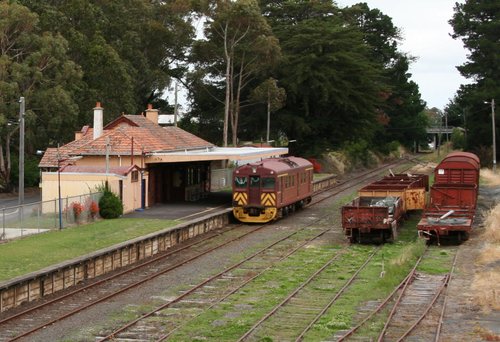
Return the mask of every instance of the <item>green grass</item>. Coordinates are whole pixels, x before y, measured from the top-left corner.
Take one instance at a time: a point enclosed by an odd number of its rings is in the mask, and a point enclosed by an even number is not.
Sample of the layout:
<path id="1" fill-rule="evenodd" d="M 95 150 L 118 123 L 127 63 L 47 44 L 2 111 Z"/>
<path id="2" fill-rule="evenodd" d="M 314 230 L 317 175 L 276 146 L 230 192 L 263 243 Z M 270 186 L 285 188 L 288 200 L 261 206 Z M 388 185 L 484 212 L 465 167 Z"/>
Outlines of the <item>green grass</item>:
<path id="1" fill-rule="evenodd" d="M 403 279 L 418 257 L 422 254 L 425 247 L 423 241 L 419 240 L 412 243 L 403 243 L 385 244 L 382 249 L 362 272 L 360 272 L 358 280 L 348 289 L 345 295 L 340 297 L 306 336 L 305 340 L 330 340 L 334 334 L 340 330 L 349 330 L 359 318 L 357 318 L 358 312 L 363 306 L 370 301 L 377 301 L 387 296 L 394 288 Z M 383 326 L 383 318 L 377 318 L 365 331 L 361 331 L 356 335 L 368 339 L 376 337 Z"/>
<path id="2" fill-rule="evenodd" d="M 173 226 L 179 223 L 178 221 L 153 219 L 140 219 L 121 218 L 112 220 L 105 220 L 81 226 L 29 236 L 0 245 L 0 281 L 6 280 L 47 267 L 60 262 L 96 251 L 103 248 Z"/>
<path id="3" fill-rule="evenodd" d="M 408 218 L 404 222 L 402 226 L 398 230 L 398 236 L 396 240 L 400 242 L 412 242 L 416 241 L 418 237 L 418 233 L 416 227 L 418 223 L 422 217 L 422 211 L 420 210 L 410 212 Z"/>
<path id="4" fill-rule="evenodd" d="M 329 173 L 314 173 L 313 176 L 313 180 L 315 181 L 323 179 L 334 175 L 335 174 Z"/>
<path id="5" fill-rule="evenodd" d="M 335 250 L 339 251 L 339 246 L 316 246 L 299 251 L 274 267 L 261 275 L 252 282 L 220 304 L 216 309 L 204 312 L 201 316 L 190 322 L 170 338 L 174 341 L 179 341 L 203 339 L 223 341 L 234 341 L 244 334 L 253 324 L 280 302 L 332 256 Z M 339 257 L 323 274 L 331 274 L 331 280 L 327 285 L 333 288 L 339 289 L 356 269 L 356 265 L 360 265 L 372 250 L 373 246 L 357 246 L 352 246 Z M 279 324 L 279 318 L 275 321 L 267 322 L 265 330 L 278 332 L 281 327 L 273 325 Z M 313 284 L 313 288 L 327 290 L 325 283 Z M 263 335 L 264 340 L 271 337 Z"/>
<path id="6" fill-rule="evenodd" d="M 453 248 L 448 248 L 441 246 L 431 246 L 428 251 L 427 256 L 420 264 L 418 268 L 419 272 L 425 273 L 433 275 L 440 275 L 445 274 L 449 272 L 452 264 L 453 258 L 455 252 Z"/>

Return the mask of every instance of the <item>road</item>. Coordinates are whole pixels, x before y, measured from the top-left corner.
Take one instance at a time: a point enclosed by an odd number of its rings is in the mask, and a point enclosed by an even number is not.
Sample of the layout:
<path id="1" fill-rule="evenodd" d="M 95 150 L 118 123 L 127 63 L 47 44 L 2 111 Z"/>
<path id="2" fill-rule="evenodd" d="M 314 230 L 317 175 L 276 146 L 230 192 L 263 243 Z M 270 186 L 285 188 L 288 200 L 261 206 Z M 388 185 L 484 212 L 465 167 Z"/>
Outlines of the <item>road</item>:
<path id="1" fill-rule="evenodd" d="M 13 207 L 18 206 L 19 202 L 19 199 L 18 194 L 7 193 L 3 193 L 1 194 L 0 195 L 0 209 Z M 41 201 L 41 195 L 40 191 L 36 190 L 37 191 L 30 191 L 25 193 L 24 199 L 24 203 L 32 203 Z"/>

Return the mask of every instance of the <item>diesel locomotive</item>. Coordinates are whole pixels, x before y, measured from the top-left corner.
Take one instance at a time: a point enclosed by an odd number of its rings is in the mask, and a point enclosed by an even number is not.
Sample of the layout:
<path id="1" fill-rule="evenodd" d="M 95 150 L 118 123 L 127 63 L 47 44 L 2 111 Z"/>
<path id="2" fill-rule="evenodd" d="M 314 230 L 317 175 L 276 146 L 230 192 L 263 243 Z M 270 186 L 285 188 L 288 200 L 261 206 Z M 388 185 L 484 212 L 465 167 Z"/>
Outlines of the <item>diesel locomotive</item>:
<path id="1" fill-rule="evenodd" d="M 258 162 L 250 163 L 238 167 L 233 171 L 232 204 L 234 217 L 241 222 L 250 223 L 265 223 L 279 218 L 311 202 L 313 187 L 313 164 L 307 160 L 299 157 L 290 157 L 270 158 L 264 159 Z"/>

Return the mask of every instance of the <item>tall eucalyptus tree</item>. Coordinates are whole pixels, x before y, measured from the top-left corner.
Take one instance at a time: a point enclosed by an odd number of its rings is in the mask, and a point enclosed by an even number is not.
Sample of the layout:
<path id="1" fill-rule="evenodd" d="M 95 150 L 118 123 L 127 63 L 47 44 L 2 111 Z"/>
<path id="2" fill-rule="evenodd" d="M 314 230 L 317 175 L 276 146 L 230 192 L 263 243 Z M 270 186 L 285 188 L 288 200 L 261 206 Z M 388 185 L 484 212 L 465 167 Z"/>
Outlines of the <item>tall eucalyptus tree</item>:
<path id="1" fill-rule="evenodd" d="M 195 61 L 198 66 L 197 70 L 205 70 L 205 81 L 216 85 L 222 79 L 225 87 L 223 126 L 223 145 L 228 146 L 229 126 L 231 126 L 232 145 L 236 145 L 238 140 L 238 127 L 241 105 L 246 99 L 242 97 L 244 91 L 256 76 L 263 73 L 280 58 L 280 50 L 278 42 L 273 35 L 269 26 L 261 14 L 257 1 L 253 0 L 245 0 L 231 1 L 215 1 L 205 13 L 206 17 L 204 33 L 206 39 L 200 40 L 195 44 L 194 53 Z"/>
<path id="2" fill-rule="evenodd" d="M 42 31 L 39 26 L 38 16 L 27 8 L 14 2 L 0 1 L 0 186 L 8 190 L 12 189 L 11 178 L 11 143 L 18 128 L 19 108 L 18 100 L 22 95 L 26 100 L 26 149 L 28 153 L 34 153 L 34 149 L 46 147 L 43 142 L 61 136 L 67 135 L 69 127 L 73 127 L 76 121 L 77 107 L 73 98 L 80 85 L 81 72 L 77 65 L 69 59 L 67 54 L 68 46 L 66 41 L 61 35 Z"/>

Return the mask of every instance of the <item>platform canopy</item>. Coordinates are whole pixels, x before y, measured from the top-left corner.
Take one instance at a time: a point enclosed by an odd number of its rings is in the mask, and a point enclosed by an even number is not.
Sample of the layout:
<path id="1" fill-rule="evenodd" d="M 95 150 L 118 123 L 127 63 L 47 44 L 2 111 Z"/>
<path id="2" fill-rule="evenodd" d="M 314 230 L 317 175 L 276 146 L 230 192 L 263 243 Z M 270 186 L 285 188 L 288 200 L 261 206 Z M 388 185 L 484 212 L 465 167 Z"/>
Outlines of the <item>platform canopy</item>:
<path id="1" fill-rule="evenodd" d="M 200 149 L 194 150 L 164 151 L 154 151 L 146 156 L 146 163 L 153 163 L 178 162 L 198 161 L 225 160 L 238 162 L 241 161 L 247 162 L 272 157 L 277 157 L 283 155 L 288 154 L 288 148 L 284 147 L 214 147 L 210 148 Z"/>

